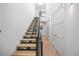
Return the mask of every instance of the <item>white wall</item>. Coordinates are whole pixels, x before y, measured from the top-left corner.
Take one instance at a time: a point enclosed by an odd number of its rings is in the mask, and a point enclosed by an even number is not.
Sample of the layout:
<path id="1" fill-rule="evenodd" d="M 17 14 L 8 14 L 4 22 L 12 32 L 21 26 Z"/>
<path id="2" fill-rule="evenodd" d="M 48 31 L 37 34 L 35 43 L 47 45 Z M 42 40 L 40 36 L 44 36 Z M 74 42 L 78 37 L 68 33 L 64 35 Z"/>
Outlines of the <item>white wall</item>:
<path id="1" fill-rule="evenodd" d="M 65 12 L 66 10 L 65 15 L 65 24 L 66 30 L 65 28 L 66 38 L 65 36 L 66 42 L 66 53 L 65 51 L 66 54 L 64 55 L 78 55 L 79 57 L 79 4 L 71 4 L 73 5 L 67 4 L 65 7 Z"/>
<path id="2" fill-rule="evenodd" d="M 49 20 L 49 38 L 51 43 L 55 46 L 56 49 L 58 50 L 62 55 L 64 55 L 64 51 L 65 51 L 65 39 L 64 39 L 64 5 L 63 4 L 62 5 L 61 4 L 50 4 L 48 5 L 48 16 L 50 20 Z M 61 5 L 61 6 L 60 5 Z M 60 7 L 59 6 L 60 6 Z M 51 18 L 50 18 L 51 17 Z"/>
<path id="3" fill-rule="evenodd" d="M 74 56 L 78 55 L 79 57 L 79 45 L 78 47 L 79 43 L 79 4 L 65 4 L 61 5 L 60 9 L 59 7 L 58 10 L 53 14 L 54 15 L 50 18 L 51 14 L 55 11 L 53 10 L 57 10 L 56 9 L 59 4 L 58 5 L 56 4 L 49 4 L 48 7 L 49 5 L 48 13 L 48 17 L 50 20 L 49 21 L 49 38 L 51 43 L 53 43 L 53 44 L 58 51 L 63 55 L 70 56 Z M 62 6 L 64 8 L 61 8 Z"/>
<path id="4" fill-rule="evenodd" d="M 21 41 L 23 34 L 24 36 L 24 33 L 33 19 L 34 15 L 35 17 L 35 12 L 34 5 L 32 4 L 26 4 L 20 3 L 16 3 L 10 4 L 12 3 L 8 4 L 2 3 L 0 5 L 0 28 L 2 31 L 0 34 L 0 55 L 10 55 L 16 50 L 16 46 L 20 43 L 20 39 Z"/>

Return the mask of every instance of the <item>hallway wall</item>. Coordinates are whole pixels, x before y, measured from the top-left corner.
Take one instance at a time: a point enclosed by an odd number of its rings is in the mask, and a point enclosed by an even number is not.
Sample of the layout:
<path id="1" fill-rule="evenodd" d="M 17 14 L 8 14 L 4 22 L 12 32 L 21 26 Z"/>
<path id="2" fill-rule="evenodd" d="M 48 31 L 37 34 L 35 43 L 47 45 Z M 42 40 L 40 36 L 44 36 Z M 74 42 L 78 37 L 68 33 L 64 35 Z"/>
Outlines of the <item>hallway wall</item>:
<path id="1" fill-rule="evenodd" d="M 65 51 L 65 39 L 64 39 L 64 4 L 62 4 L 62 5 L 61 4 L 50 4 L 48 5 L 48 17 L 50 17 L 50 20 L 49 20 L 49 38 L 51 43 L 54 45 L 56 49 L 60 52 L 63 56 Z M 61 6 L 60 6 L 61 5 Z"/>
<path id="2" fill-rule="evenodd" d="M 79 3 L 75 3 L 77 4 L 67 4 L 65 7 L 65 12 L 66 10 L 65 15 L 65 27 L 66 27 L 65 31 L 66 37 L 65 35 L 66 45 L 66 50 L 65 55 L 78 56 L 79 56 Z"/>
<path id="3" fill-rule="evenodd" d="M 79 4 L 77 3 L 75 4 L 63 4 L 59 7 L 61 8 L 58 8 L 58 10 L 54 13 L 52 17 L 50 17 L 51 15 L 54 11 L 55 10 L 57 9 L 54 9 L 58 7 L 59 4 L 49 4 L 48 7 L 49 5 L 48 16 L 50 20 L 49 21 L 49 37 L 50 41 L 61 54 L 67 56 L 79 56 L 79 45 L 78 47 L 79 43 Z"/>
<path id="4" fill-rule="evenodd" d="M 35 16 L 35 12 L 34 5 L 33 4 L 29 4 L 17 3 L 9 3 L 11 4 L 7 3 L 1 3 L 0 6 L 0 30 L 1 28 L 2 32 L 0 32 L 0 55 L 10 55 L 16 50 L 16 46 L 20 43 L 20 39 L 21 41 L 23 34 L 24 36 L 24 33 L 29 26 L 31 22 Z"/>

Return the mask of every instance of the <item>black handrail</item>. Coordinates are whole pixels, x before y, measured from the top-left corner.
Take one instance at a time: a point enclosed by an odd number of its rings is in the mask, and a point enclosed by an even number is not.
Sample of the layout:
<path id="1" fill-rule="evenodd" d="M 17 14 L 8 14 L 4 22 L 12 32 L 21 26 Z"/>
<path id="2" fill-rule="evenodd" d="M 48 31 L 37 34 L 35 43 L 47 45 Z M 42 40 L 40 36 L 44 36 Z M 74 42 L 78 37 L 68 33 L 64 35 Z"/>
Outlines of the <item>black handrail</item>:
<path id="1" fill-rule="evenodd" d="M 43 47 L 42 49 L 43 46 L 41 38 L 40 29 L 40 20 L 41 19 L 37 18 L 37 32 L 36 45 L 36 56 L 42 56 L 43 54 Z"/>
<path id="2" fill-rule="evenodd" d="M 41 39 L 40 26 L 40 18 L 39 17 L 35 17 L 29 28 L 29 30 L 32 25 L 33 23 L 34 25 L 33 24 L 33 29 L 32 29 L 34 33 L 35 31 L 37 36 L 36 39 L 36 56 L 43 56 L 43 44 Z"/>

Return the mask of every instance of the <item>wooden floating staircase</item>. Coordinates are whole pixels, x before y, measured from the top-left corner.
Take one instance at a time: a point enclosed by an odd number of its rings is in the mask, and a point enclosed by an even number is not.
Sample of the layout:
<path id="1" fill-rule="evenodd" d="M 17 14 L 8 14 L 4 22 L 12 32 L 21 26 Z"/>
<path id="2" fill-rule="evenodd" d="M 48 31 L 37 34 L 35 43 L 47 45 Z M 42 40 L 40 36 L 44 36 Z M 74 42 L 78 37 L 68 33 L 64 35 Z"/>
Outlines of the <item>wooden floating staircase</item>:
<path id="1" fill-rule="evenodd" d="M 20 43 L 36 43 L 36 39 L 24 39 L 20 41 L 22 42 Z"/>
<path id="2" fill-rule="evenodd" d="M 31 34 L 33 35 L 24 35 L 23 38 L 25 39 L 29 38 L 29 39 L 33 38 L 34 39 L 38 36 Z"/>
<path id="3" fill-rule="evenodd" d="M 35 35 L 37 33 L 35 32 L 25 32 L 26 35 Z"/>
<path id="4" fill-rule="evenodd" d="M 14 56 L 34 56 L 39 55 L 38 53 L 40 50 L 38 52 L 38 48 L 39 49 L 37 45 L 38 45 L 37 38 L 38 40 L 37 32 L 36 27 L 37 29 L 37 22 L 38 24 L 37 19 L 39 18 L 35 17 L 28 29 L 26 33 L 25 31 L 25 36 L 24 34 L 22 41 L 21 39 L 19 46 L 18 44 L 16 51 L 11 55 Z M 41 50 L 41 51 L 42 51 L 43 50 Z M 40 55 L 40 56 L 41 56 L 42 55 Z"/>

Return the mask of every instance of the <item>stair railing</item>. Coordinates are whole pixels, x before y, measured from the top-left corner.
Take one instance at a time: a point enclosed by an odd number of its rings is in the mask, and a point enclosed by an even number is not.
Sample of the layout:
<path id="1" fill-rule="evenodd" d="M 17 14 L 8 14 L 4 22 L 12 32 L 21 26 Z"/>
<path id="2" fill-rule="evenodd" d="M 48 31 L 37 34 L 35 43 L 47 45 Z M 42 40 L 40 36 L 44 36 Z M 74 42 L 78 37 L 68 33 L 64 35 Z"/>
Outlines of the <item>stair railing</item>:
<path id="1" fill-rule="evenodd" d="M 36 45 L 36 56 L 42 56 L 43 54 L 43 44 L 41 39 L 40 28 L 40 20 L 41 19 L 37 18 L 38 22 L 37 20 L 37 32 Z"/>

